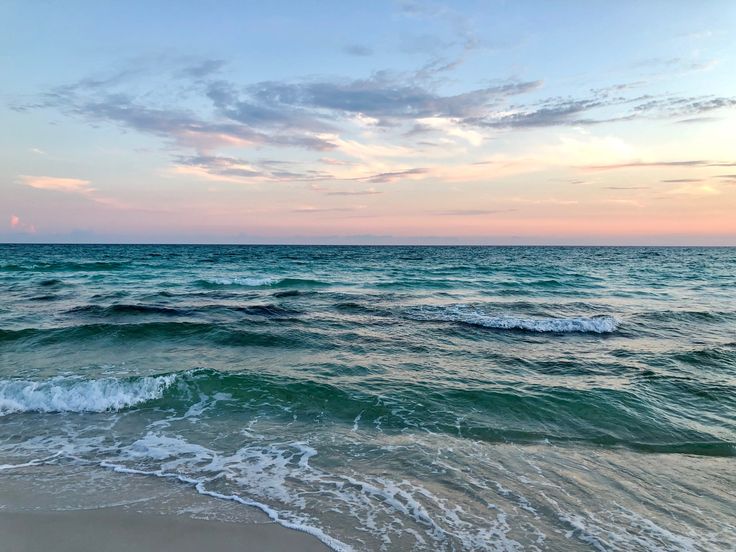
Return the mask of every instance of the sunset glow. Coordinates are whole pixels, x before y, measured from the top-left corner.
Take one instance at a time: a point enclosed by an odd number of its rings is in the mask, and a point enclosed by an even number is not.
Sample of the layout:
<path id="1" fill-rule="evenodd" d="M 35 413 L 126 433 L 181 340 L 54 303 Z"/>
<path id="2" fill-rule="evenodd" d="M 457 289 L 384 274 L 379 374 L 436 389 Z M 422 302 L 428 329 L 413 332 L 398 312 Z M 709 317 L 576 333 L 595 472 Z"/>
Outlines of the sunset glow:
<path id="1" fill-rule="evenodd" d="M 61 3 L 7 2 L 0 8 L 3 82 L 0 115 L 0 241 L 287 243 L 688 244 L 736 245 L 736 44 L 734 3 L 630 2 L 602 18 L 594 4 L 465 2 L 443 4 L 409 1 L 372 3 L 276 3 L 265 5 L 220 4 L 227 17 L 195 4 L 171 4 L 168 9 L 135 2 L 106 8 L 86 2 L 76 11 Z"/>

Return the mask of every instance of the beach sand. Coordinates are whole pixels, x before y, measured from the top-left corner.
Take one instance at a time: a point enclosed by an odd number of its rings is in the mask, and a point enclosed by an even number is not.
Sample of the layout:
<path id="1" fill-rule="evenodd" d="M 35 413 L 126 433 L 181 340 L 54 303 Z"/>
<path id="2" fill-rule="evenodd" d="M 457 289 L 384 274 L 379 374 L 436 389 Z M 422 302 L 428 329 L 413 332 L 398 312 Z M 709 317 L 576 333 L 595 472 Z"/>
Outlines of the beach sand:
<path id="1" fill-rule="evenodd" d="M 327 552 L 329 548 L 312 535 L 280 526 L 258 510 L 231 502 L 200 495 L 188 486 L 148 477 L 113 473 L 105 470 L 92 470 L 92 477 L 75 467 L 36 466 L 26 468 L 0 471 L 0 552 L 37 552 L 45 549 L 60 552 L 173 552 L 288 551 Z"/>
<path id="2" fill-rule="evenodd" d="M 184 516 L 133 513 L 117 507 L 93 510 L 38 512 L 0 512 L 0 551 L 5 552 L 37 552 L 43 550 L 52 550 L 56 552 L 103 552 L 158 551 L 162 552 L 289 551 L 307 551 L 322 552 L 329 549 L 315 538 L 305 533 L 286 529 L 273 523 L 247 524 L 188 518 Z"/>

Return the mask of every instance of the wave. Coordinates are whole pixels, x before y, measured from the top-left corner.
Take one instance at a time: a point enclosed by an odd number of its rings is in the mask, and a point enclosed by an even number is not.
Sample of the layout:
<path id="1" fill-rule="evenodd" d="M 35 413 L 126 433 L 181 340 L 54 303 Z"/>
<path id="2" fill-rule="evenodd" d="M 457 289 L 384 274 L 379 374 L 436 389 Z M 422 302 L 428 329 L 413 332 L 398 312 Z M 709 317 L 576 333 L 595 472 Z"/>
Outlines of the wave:
<path id="1" fill-rule="evenodd" d="M 207 285 L 220 286 L 234 286 L 255 287 L 270 286 L 278 282 L 278 279 L 266 277 L 261 278 L 251 277 L 235 277 L 231 278 L 217 277 L 218 278 L 201 279 L 196 282 L 206 287 Z"/>
<path id="2" fill-rule="evenodd" d="M 55 287 L 60 285 L 63 283 L 62 280 L 58 279 L 44 279 L 39 282 L 38 285 L 42 287 Z"/>
<path id="3" fill-rule="evenodd" d="M 664 310 L 660 311 L 655 311 L 645 312 L 637 315 L 637 319 L 647 320 L 670 323 L 675 322 L 710 323 L 719 323 L 731 321 L 736 319 L 736 312 L 732 311 L 712 311 L 690 310 Z"/>
<path id="4" fill-rule="evenodd" d="M 122 324 L 103 323 L 51 328 L 30 328 L 15 330 L 0 330 L 0 342 L 26 342 L 35 346 L 56 343 L 66 343 L 77 340 L 98 340 L 103 338 L 128 342 L 135 340 L 189 340 L 194 339 L 219 345 L 234 346 L 256 346 L 293 347 L 305 344 L 298 337 L 281 335 L 276 333 L 258 332 L 220 324 L 188 321 L 176 322 L 153 322 Z"/>
<path id="5" fill-rule="evenodd" d="M 220 416 L 241 415 L 244 406 L 257 407 L 262 414 L 286 421 L 295 415 L 307 418 L 315 414 L 314 404 L 328 405 L 319 416 L 347 427 L 372 427 L 386 433 L 403 433 L 411 428 L 440 434 L 457 435 L 482 442 L 497 443 L 578 445 L 636 450 L 649 453 L 736 457 L 736 442 L 707 431 L 698 431 L 660 415 L 660 408 L 633 394 L 613 389 L 577 391 L 541 386 L 529 386 L 522 392 L 512 388 L 492 389 L 465 388 L 448 386 L 442 389 L 420 383 L 399 389 L 389 386 L 362 393 L 330 382 L 255 373 L 229 373 L 204 368 L 154 376 L 86 380 L 76 375 L 37 381 L 16 379 L 0 380 L 0 416 L 16 412 L 95 412 L 114 411 L 143 405 L 176 415 L 188 416 L 194 401 L 215 401 L 219 397 L 227 397 L 210 415 Z M 452 409 L 460 405 L 472 413 L 460 428 Z"/>
<path id="6" fill-rule="evenodd" d="M 5 264 L 0 266 L 0 271 L 15 272 L 80 272 L 103 271 L 110 271 L 123 269 L 127 267 L 128 263 L 99 261 L 87 262 L 74 262 L 68 261 L 66 262 L 51 262 L 25 265 L 21 264 Z"/>
<path id="7" fill-rule="evenodd" d="M 151 314 L 167 315 L 171 316 L 183 314 L 182 310 L 166 307 L 149 305 L 133 304 L 114 304 L 109 306 L 93 305 L 87 305 L 75 307 L 66 311 L 69 314 L 81 314 L 97 316 L 126 315 Z"/>
<path id="8" fill-rule="evenodd" d="M 243 287 L 276 287 L 283 288 L 306 287 L 320 287 L 327 286 L 330 284 L 321 280 L 298 278 L 292 278 L 254 277 L 216 277 L 197 280 L 196 284 L 202 287 L 211 288 L 234 286 Z"/>
<path id="9" fill-rule="evenodd" d="M 608 315 L 598 315 L 590 317 L 551 317 L 523 318 L 516 316 L 502 314 L 496 315 L 487 313 L 468 307 L 460 306 L 438 307 L 425 307 L 410 308 L 406 314 L 414 320 L 427 321 L 441 321 L 461 323 L 493 329 L 553 333 L 611 333 L 617 330 L 619 323 L 617 319 Z"/>
<path id="10" fill-rule="evenodd" d="M 161 398 L 166 390 L 175 382 L 176 378 L 174 374 L 152 377 L 110 378 L 87 380 L 77 376 L 60 376 L 44 381 L 39 381 L 12 379 L 0 380 L 0 416 L 20 412 L 95 412 L 114 411 L 134 406 L 155 399 Z"/>

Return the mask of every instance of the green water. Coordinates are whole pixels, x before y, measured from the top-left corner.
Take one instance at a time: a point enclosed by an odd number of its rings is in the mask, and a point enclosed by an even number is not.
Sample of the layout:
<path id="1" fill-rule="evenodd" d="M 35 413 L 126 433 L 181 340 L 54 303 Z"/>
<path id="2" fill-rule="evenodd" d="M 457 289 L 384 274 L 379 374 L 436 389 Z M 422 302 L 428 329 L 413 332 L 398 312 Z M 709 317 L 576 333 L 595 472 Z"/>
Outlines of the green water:
<path id="1" fill-rule="evenodd" d="M 305 529 L 339 550 L 728 550 L 736 546 L 736 248 L 582 248 L 159 246 L 0 246 L 0 480 L 52 464 L 73 473 L 104 468 L 122 478 L 149 475 L 221 499 L 237 509 L 255 505 L 286 526 Z"/>

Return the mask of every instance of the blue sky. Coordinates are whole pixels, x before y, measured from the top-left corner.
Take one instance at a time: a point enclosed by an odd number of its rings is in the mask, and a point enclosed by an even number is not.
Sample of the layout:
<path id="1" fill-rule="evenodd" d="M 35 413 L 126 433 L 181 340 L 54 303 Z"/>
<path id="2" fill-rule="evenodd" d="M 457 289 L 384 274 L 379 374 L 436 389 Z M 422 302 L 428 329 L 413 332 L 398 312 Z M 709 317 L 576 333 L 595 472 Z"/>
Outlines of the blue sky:
<path id="1" fill-rule="evenodd" d="M 0 7 L 0 241 L 39 241 L 379 243 L 597 243 L 736 244 L 736 153 L 731 136 L 736 128 L 735 5 L 731 2 L 501 2 L 218 2 L 215 7 L 193 2 L 5 2 Z"/>

